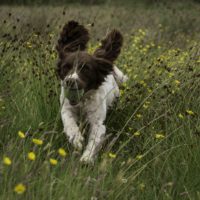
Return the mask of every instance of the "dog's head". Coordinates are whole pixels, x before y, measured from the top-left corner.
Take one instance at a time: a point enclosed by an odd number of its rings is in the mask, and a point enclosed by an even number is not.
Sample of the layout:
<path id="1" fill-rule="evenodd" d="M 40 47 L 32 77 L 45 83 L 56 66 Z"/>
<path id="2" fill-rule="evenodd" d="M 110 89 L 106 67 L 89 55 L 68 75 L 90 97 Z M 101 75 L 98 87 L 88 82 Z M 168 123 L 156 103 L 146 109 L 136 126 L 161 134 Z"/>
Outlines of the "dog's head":
<path id="1" fill-rule="evenodd" d="M 65 86 L 72 90 L 77 89 L 77 90 L 82 89 L 86 91 L 93 89 L 97 89 L 104 81 L 108 74 L 112 73 L 113 69 L 113 64 L 114 60 L 118 57 L 122 44 L 123 39 L 121 33 L 116 30 L 111 31 L 101 43 L 101 47 L 97 48 L 93 55 L 88 54 L 85 50 L 87 43 L 89 39 L 89 35 L 87 29 L 83 26 L 74 21 L 69 21 L 64 27 L 60 35 L 56 48 L 58 52 L 59 56 L 59 60 L 57 66 L 57 73 L 60 78 L 63 82 Z"/>

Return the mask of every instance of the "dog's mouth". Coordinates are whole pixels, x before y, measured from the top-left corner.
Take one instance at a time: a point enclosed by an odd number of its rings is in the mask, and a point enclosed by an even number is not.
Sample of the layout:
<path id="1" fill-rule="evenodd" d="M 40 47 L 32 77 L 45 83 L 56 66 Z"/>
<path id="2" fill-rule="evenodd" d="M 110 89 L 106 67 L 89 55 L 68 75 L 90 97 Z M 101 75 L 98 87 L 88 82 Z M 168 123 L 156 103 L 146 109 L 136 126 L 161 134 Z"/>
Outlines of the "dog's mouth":
<path id="1" fill-rule="evenodd" d="M 77 105 L 81 100 L 84 94 L 84 89 L 67 88 L 65 92 L 65 95 L 66 97 L 69 101 L 71 105 Z"/>

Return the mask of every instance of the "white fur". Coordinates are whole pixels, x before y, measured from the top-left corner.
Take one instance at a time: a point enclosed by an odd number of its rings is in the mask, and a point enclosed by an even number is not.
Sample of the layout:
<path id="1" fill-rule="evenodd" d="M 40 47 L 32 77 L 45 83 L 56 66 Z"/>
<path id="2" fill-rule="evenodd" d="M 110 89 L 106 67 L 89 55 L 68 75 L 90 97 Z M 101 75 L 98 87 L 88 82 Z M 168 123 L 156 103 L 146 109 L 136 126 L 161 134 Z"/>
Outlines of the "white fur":
<path id="1" fill-rule="evenodd" d="M 61 116 L 64 127 L 64 131 L 68 138 L 69 138 L 69 142 L 73 144 L 76 149 L 82 150 L 83 146 L 82 143 L 84 139 L 81 133 L 77 124 L 78 117 L 77 114 L 78 114 L 77 110 L 81 108 L 84 113 L 86 114 L 86 118 L 90 126 L 90 130 L 88 142 L 82 156 L 80 160 L 84 162 L 89 163 L 93 162 L 95 157 L 100 149 L 105 137 L 106 132 L 106 128 L 104 124 L 108 107 L 112 106 L 112 104 L 117 97 L 119 97 L 119 89 L 118 84 L 123 82 L 127 80 L 127 78 L 115 65 L 113 74 L 108 75 L 105 80 L 100 87 L 96 90 L 91 90 L 85 94 L 83 99 L 78 105 L 74 106 L 70 104 L 68 99 L 65 97 L 63 84 L 61 84 L 61 93 L 60 97 L 61 109 Z"/>

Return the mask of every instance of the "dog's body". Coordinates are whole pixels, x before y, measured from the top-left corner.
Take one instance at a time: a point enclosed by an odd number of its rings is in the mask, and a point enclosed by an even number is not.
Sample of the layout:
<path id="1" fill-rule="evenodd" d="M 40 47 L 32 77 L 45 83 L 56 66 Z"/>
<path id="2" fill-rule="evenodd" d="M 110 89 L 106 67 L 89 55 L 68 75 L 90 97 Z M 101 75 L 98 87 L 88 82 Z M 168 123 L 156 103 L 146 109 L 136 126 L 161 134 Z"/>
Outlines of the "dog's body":
<path id="1" fill-rule="evenodd" d="M 118 55 L 122 44 L 122 38 L 120 33 L 114 30 L 112 34 L 108 35 L 106 39 L 102 41 L 102 46 L 95 51 L 94 55 L 90 55 L 84 52 L 85 46 L 89 39 L 87 30 L 76 22 L 72 21 L 67 24 L 64 28 L 57 46 L 57 49 L 59 53 L 60 60 L 58 64 L 58 74 L 61 79 L 61 94 L 60 96 L 61 112 L 62 121 L 64 126 L 64 131 L 73 145 L 77 149 L 82 150 L 82 144 L 84 139 L 78 127 L 79 113 L 81 109 L 83 115 L 90 126 L 88 143 L 80 160 L 87 163 L 93 162 L 105 138 L 106 130 L 104 123 L 108 109 L 119 96 L 119 88 L 118 84 L 123 83 L 127 78 L 117 67 L 112 64 Z M 71 100 L 65 93 L 67 89 L 70 91 L 76 90 L 78 95 L 78 101 Z M 81 97 L 81 91 L 83 91 L 83 96 Z"/>

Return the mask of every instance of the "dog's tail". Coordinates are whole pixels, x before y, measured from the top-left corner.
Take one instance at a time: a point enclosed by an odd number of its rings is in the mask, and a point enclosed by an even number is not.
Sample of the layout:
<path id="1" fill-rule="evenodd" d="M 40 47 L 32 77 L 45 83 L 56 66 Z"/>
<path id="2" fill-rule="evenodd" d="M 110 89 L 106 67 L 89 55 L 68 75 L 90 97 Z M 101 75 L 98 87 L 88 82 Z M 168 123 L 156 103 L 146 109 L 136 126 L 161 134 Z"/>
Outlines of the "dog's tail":
<path id="1" fill-rule="evenodd" d="M 101 58 L 108 60 L 112 62 L 117 59 L 117 58 L 120 53 L 121 48 L 123 43 L 123 39 L 122 35 L 119 31 L 114 29 L 101 41 L 101 46 L 99 48 L 98 47 L 94 53 L 95 56 Z"/>
<path id="2" fill-rule="evenodd" d="M 75 21 L 69 21 L 63 28 L 62 32 L 60 33 L 60 37 L 57 44 L 56 48 L 59 54 L 59 57 L 61 57 L 65 54 L 71 52 L 73 52 L 79 50 L 85 50 L 87 43 L 89 40 L 89 34 L 87 29 L 82 25 Z"/>

